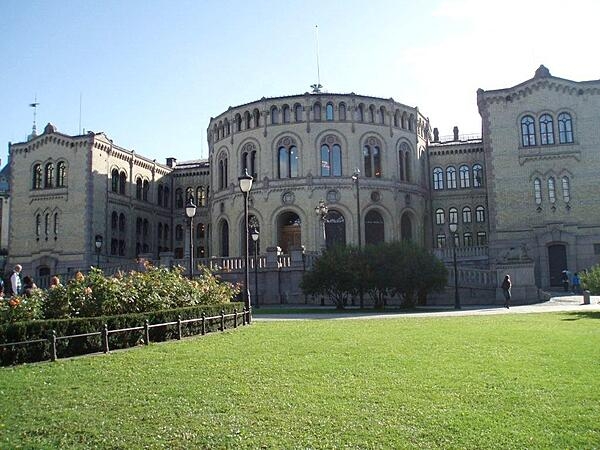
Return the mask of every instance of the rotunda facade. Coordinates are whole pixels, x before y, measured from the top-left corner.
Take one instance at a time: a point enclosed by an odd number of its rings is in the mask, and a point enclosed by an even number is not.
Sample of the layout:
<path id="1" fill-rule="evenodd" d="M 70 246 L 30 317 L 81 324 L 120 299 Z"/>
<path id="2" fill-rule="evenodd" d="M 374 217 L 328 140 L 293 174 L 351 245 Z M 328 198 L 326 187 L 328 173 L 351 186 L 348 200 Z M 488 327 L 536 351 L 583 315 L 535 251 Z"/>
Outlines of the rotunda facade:
<path id="1" fill-rule="evenodd" d="M 307 93 L 303 95 L 263 99 L 229 109 L 211 120 L 207 132 L 211 173 L 210 207 L 212 220 L 211 244 L 213 256 L 234 256 L 242 254 L 244 235 L 244 198 L 238 186 L 238 177 L 246 171 L 255 179 L 248 198 L 250 227 L 260 230 L 259 250 L 277 246 L 285 253 L 302 246 L 308 251 L 316 251 L 340 243 L 355 245 L 409 239 L 424 245 L 429 244 L 428 185 L 426 147 L 429 134 L 429 121 L 414 107 L 410 107 L 393 100 L 352 94 Z M 328 209 L 324 218 L 317 210 L 321 200 Z"/>

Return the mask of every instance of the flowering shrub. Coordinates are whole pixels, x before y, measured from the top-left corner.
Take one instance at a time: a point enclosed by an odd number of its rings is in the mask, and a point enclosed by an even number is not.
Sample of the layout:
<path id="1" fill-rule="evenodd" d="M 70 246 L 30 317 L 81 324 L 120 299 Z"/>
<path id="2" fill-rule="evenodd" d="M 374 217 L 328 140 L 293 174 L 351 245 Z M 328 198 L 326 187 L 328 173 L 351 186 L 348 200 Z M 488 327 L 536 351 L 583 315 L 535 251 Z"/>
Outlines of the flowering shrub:
<path id="1" fill-rule="evenodd" d="M 239 288 L 229 283 L 223 282 L 207 268 L 203 268 L 199 277 L 191 280 L 183 276 L 184 268 L 178 267 L 171 269 L 153 267 L 147 263 L 145 272 L 132 271 L 126 274 L 120 273 L 112 277 L 106 277 L 100 269 L 92 268 L 87 276 L 78 271 L 65 287 L 59 283 L 52 286 L 47 290 L 36 289 L 30 298 L 15 297 L 1 301 L 0 318 L 1 322 L 12 322 L 42 318 L 92 317 L 106 315 L 116 315 L 154 311 L 192 306 L 228 303 L 238 294 Z"/>

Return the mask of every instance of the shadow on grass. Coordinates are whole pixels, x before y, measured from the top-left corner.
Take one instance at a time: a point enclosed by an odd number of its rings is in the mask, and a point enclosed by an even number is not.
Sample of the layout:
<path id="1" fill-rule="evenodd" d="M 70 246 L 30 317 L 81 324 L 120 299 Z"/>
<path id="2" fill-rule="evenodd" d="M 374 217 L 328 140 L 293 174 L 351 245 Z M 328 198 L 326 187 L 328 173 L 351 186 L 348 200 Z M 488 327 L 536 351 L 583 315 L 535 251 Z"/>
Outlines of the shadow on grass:
<path id="1" fill-rule="evenodd" d="M 600 311 L 578 311 L 574 312 L 570 312 L 566 313 L 569 317 L 561 320 L 567 321 L 571 321 L 583 319 L 600 319 Z"/>

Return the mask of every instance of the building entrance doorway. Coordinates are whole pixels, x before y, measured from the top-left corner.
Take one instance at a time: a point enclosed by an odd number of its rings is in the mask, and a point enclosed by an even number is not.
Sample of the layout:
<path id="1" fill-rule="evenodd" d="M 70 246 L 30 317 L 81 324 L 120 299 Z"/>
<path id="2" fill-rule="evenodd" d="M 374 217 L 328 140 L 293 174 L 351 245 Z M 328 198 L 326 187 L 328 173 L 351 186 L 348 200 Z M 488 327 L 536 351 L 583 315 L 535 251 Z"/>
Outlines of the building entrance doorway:
<path id="1" fill-rule="evenodd" d="M 562 244 L 549 245 L 548 248 L 549 274 L 550 286 L 562 286 L 561 277 L 562 271 L 568 269 L 567 263 L 566 250 L 566 246 Z"/>
<path id="2" fill-rule="evenodd" d="M 279 244 L 284 254 L 289 253 L 290 249 L 301 246 L 301 221 L 298 215 L 292 212 L 286 212 L 279 217 Z"/>

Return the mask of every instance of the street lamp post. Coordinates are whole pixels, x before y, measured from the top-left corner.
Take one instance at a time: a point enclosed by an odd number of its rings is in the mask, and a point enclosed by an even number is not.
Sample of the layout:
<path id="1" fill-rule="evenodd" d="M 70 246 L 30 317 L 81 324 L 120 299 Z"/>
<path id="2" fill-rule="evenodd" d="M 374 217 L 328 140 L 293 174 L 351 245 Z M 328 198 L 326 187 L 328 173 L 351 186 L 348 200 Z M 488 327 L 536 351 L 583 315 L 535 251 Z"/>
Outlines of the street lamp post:
<path id="1" fill-rule="evenodd" d="M 259 232 L 258 228 L 254 227 L 253 228 L 251 233 L 251 237 L 253 241 L 254 251 L 254 284 L 255 292 L 254 296 L 255 302 L 255 308 L 259 308 L 258 284 L 257 267 L 258 246 Z"/>
<path id="2" fill-rule="evenodd" d="M 249 253 L 248 249 L 249 229 L 248 198 L 248 194 L 252 187 L 253 177 L 249 175 L 247 169 L 244 169 L 244 174 L 238 178 L 240 191 L 242 192 L 244 199 L 244 247 L 245 270 L 244 273 L 244 292 L 243 292 L 245 308 L 249 317 L 247 321 L 249 324 L 251 320 L 251 299 L 249 289 Z"/>
<path id="3" fill-rule="evenodd" d="M 189 218 L 190 228 L 190 239 L 189 254 L 190 258 L 189 267 L 189 274 L 191 280 L 193 277 L 194 258 L 193 241 L 193 219 L 196 213 L 196 206 L 193 202 L 192 196 L 190 197 L 186 205 L 185 210 L 185 215 Z"/>
<path id="4" fill-rule="evenodd" d="M 328 207 L 323 200 L 320 200 L 318 205 L 315 208 L 315 212 L 320 222 L 321 231 L 322 237 L 322 249 L 325 250 L 327 246 L 326 237 L 326 231 L 325 227 L 326 217 L 328 213 Z"/>
<path id="5" fill-rule="evenodd" d="M 103 239 L 102 235 L 98 234 L 95 237 L 95 245 L 97 256 L 97 268 L 101 267 L 100 266 L 100 258 L 101 250 L 103 243 Z"/>
<path id="6" fill-rule="evenodd" d="M 455 306 L 454 304 L 455 309 L 461 309 L 458 285 L 457 257 L 456 252 L 456 243 L 457 231 L 458 227 L 457 223 L 450 223 L 449 226 L 452 241 L 453 255 L 454 281 L 455 292 L 454 294 Z"/>
<path id="7" fill-rule="evenodd" d="M 357 217 L 358 247 L 359 253 L 361 250 L 361 223 L 360 208 L 359 185 L 360 169 L 356 167 L 352 176 L 352 179 L 355 184 L 356 188 L 356 199 Z M 359 289 L 359 300 L 361 310 L 364 306 L 364 296 L 362 284 Z M 354 303 L 354 297 L 352 297 L 353 301 Z"/>

